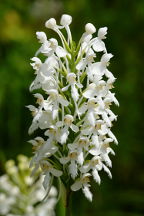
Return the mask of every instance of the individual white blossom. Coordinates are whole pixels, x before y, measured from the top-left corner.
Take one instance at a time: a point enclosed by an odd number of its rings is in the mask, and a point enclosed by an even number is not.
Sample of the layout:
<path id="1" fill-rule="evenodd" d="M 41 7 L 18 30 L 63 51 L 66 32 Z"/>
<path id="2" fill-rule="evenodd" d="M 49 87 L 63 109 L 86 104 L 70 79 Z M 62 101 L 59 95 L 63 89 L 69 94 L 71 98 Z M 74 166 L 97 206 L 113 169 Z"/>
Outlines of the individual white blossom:
<path id="1" fill-rule="evenodd" d="M 64 14 L 63 14 L 61 18 L 60 24 L 63 26 L 65 26 L 70 25 L 72 21 L 72 17 L 70 15 Z"/>
<path id="2" fill-rule="evenodd" d="M 87 34 L 92 34 L 96 32 L 96 29 L 94 25 L 90 23 L 87 23 L 85 26 L 85 30 Z"/>
<path id="3" fill-rule="evenodd" d="M 54 18 L 50 18 L 45 24 L 46 27 L 52 29 L 56 28 L 57 24 L 56 25 L 56 20 Z"/>
<path id="4" fill-rule="evenodd" d="M 89 201 L 92 201 L 92 194 L 89 189 L 90 186 L 89 181 L 90 183 L 90 178 L 91 174 L 89 173 L 88 173 L 81 175 L 80 178 L 75 181 L 75 183 L 71 186 L 71 190 L 74 191 L 76 191 L 82 188 L 82 190 L 84 194 Z"/>
<path id="5" fill-rule="evenodd" d="M 77 45 L 73 41 L 70 26 L 72 19 L 71 15 L 64 14 L 61 18 L 59 26 L 54 18 L 50 18 L 45 24 L 46 28 L 51 29 L 59 36 L 60 41 L 54 38 L 48 38 L 44 32 L 36 32 L 37 39 L 40 43 L 40 47 L 33 58 L 31 64 L 35 72 L 36 77 L 30 86 L 30 91 L 34 91 L 34 96 L 36 99 L 37 106 L 29 105 L 28 107 L 31 112 L 33 117 L 32 124 L 29 129 L 30 134 L 38 128 L 37 135 L 29 142 L 33 145 L 34 155 L 30 165 L 34 167 L 32 173 L 33 175 L 39 168 L 44 178 L 43 186 L 48 192 L 54 178 L 59 179 L 65 186 L 69 185 L 72 191 L 82 190 L 87 199 L 92 200 L 92 194 L 90 191 L 91 181 L 92 177 L 99 185 L 101 182 L 100 171 L 105 171 L 111 179 L 112 175 L 109 169 L 113 166 L 109 155 L 114 153 L 112 146 L 112 142 L 119 144 L 111 129 L 113 121 L 117 120 L 117 116 L 112 112 L 111 107 L 112 103 L 119 105 L 118 101 L 112 91 L 114 83 L 116 79 L 108 68 L 113 55 L 108 53 L 104 42 L 107 34 L 107 27 L 101 27 L 95 37 L 96 29 L 92 23 L 86 23 L 84 31 Z M 39 58 L 39 54 L 44 55 L 43 61 Z M 64 29 L 67 35 L 63 34 Z"/>
<path id="6" fill-rule="evenodd" d="M 36 174 L 35 179 L 34 177 L 30 177 L 31 170 L 29 168 L 29 161 L 30 161 L 27 157 L 23 155 L 19 155 L 17 159 L 17 164 L 13 161 L 15 160 L 10 160 L 6 162 L 6 173 L 0 177 L 0 215 L 3 216 L 39 216 L 45 216 L 47 215 L 52 216 L 56 215 L 54 209 L 57 202 L 57 192 L 56 187 L 52 186 L 48 196 L 47 200 L 41 202 L 42 200 L 45 196 L 45 190 L 42 185 L 42 184 L 44 180 L 43 176 L 39 176 L 39 170 Z M 40 143 L 44 142 L 44 140 L 37 137 L 37 138 L 33 143 L 35 150 L 39 147 L 35 144 L 38 142 Z"/>

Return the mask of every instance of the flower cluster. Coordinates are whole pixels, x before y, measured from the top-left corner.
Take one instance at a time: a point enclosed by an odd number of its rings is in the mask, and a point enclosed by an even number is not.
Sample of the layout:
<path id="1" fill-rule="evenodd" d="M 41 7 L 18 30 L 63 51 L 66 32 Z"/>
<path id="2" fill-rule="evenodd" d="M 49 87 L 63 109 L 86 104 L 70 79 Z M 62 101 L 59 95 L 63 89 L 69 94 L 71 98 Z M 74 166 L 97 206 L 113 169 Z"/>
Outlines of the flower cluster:
<path id="1" fill-rule="evenodd" d="M 114 152 L 111 147 L 111 142 L 118 143 L 116 138 L 111 130 L 112 122 L 118 118 L 111 110 L 109 106 L 113 103 L 119 105 L 114 93 L 110 92 L 116 79 L 113 75 L 107 68 L 109 66 L 109 62 L 113 55 L 107 52 L 104 41 L 107 33 L 107 27 L 99 28 L 96 38 L 93 34 L 97 31 L 93 24 L 89 23 L 85 24 L 85 31 L 77 44 L 73 41 L 71 32 L 69 26 L 72 21 L 72 16 L 64 14 L 61 18 L 59 26 L 54 18 L 49 19 L 45 24 L 46 28 L 51 29 L 57 33 L 61 42 L 60 47 L 58 40 L 54 38 L 48 39 L 44 32 L 37 32 L 36 35 L 41 45 L 32 61 L 31 65 L 35 71 L 36 76 L 30 87 L 30 91 L 35 91 L 34 96 L 36 99 L 37 106 L 29 105 L 28 108 L 32 112 L 33 118 L 32 123 L 29 129 L 31 135 L 37 128 L 39 134 L 29 142 L 33 145 L 34 155 L 30 166 L 34 166 L 33 173 L 40 167 L 43 174 L 45 176 L 43 184 L 46 189 L 50 187 L 54 177 L 58 177 L 65 185 L 70 187 L 72 191 L 82 190 L 87 198 L 92 201 L 92 194 L 89 189 L 92 176 L 99 185 L 101 181 L 99 173 L 103 169 L 111 179 L 111 173 L 109 169 L 112 165 L 109 154 Z M 38 56 L 44 56 L 42 62 Z M 64 29 L 67 36 L 62 33 Z"/>
<path id="2" fill-rule="evenodd" d="M 42 177 L 37 179 L 33 178 L 30 177 L 31 170 L 29 168 L 29 161 L 30 161 L 27 157 L 23 155 L 19 155 L 18 158 L 18 164 L 16 165 L 14 161 L 10 160 L 6 162 L 6 174 L 2 175 L 0 178 L 0 215 L 3 216 L 38 216 L 46 215 L 53 216 L 55 215 L 54 208 L 56 204 L 57 200 L 56 195 L 57 197 L 57 191 L 55 187 L 51 187 L 51 191 L 50 191 L 48 199 L 44 202 L 40 202 L 43 198 L 45 195 L 45 191 L 42 185 L 43 178 Z M 36 176 L 38 177 L 38 172 Z"/>

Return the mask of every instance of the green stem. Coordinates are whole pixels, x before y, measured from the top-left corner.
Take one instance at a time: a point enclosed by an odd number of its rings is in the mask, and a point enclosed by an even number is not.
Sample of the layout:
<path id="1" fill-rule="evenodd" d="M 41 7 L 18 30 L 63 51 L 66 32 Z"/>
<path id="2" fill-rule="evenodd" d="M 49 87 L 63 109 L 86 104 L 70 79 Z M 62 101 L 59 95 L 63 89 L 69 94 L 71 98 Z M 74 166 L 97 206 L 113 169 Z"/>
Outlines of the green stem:
<path id="1" fill-rule="evenodd" d="M 65 216 L 71 216 L 71 197 L 72 191 L 69 189 L 67 189 L 66 192 L 66 196 L 65 209 Z"/>

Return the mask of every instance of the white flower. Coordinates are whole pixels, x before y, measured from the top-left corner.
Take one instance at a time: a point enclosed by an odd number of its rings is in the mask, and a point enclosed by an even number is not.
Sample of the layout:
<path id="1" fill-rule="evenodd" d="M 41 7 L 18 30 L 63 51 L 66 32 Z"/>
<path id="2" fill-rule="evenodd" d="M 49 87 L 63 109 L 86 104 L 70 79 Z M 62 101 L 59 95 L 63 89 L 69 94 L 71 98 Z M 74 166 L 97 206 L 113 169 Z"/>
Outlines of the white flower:
<path id="1" fill-rule="evenodd" d="M 72 21 L 72 17 L 70 15 L 64 14 L 63 14 L 61 18 L 60 24 L 64 26 L 69 25 L 70 25 Z"/>
<path id="2" fill-rule="evenodd" d="M 47 37 L 45 33 L 43 32 L 36 32 L 36 35 L 40 43 L 45 43 L 47 41 Z"/>
<path id="3" fill-rule="evenodd" d="M 36 103 L 40 105 L 39 106 L 45 110 L 48 110 L 49 106 L 48 101 L 46 100 L 44 100 L 43 95 L 39 93 L 35 93 L 37 94 L 34 94 L 34 97 L 38 98 L 37 99 Z"/>
<path id="4" fill-rule="evenodd" d="M 79 70 L 83 70 L 87 65 L 90 66 L 93 61 L 94 63 L 94 59 L 96 56 L 93 50 L 91 49 L 89 49 L 86 54 L 86 57 L 81 59 L 79 63 L 76 65 L 76 69 Z"/>
<path id="5" fill-rule="evenodd" d="M 107 27 L 102 27 L 104 28 L 100 28 L 98 31 L 98 36 L 95 40 L 93 44 L 93 49 L 97 52 L 101 52 L 102 51 L 106 52 L 106 48 L 104 42 L 102 40 L 106 38 L 105 36 L 107 33 Z"/>
<path id="6" fill-rule="evenodd" d="M 101 39 L 105 39 L 106 37 L 105 36 L 107 33 L 107 27 L 102 27 L 104 28 L 100 28 L 98 31 L 98 38 Z"/>
<path id="7" fill-rule="evenodd" d="M 64 116 L 64 121 L 61 121 L 57 122 L 57 127 L 62 127 L 61 132 L 61 134 L 59 134 L 60 138 L 60 143 L 62 144 L 66 143 L 69 133 L 69 127 L 73 132 L 77 133 L 79 130 L 79 128 L 71 122 L 75 121 L 74 120 L 73 116 L 68 114 Z"/>
<path id="8" fill-rule="evenodd" d="M 90 183 L 90 176 L 92 176 L 88 173 L 87 173 L 83 175 L 78 179 L 76 181 L 71 187 L 72 192 L 73 191 L 76 191 L 82 188 L 82 190 L 84 194 L 89 201 L 92 201 L 92 194 L 89 189 L 90 186 L 89 181 Z"/>
<path id="9" fill-rule="evenodd" d="M 67 157 L 60 158 L 60 162 L 63 164 L 71 163 L 69 165 L 69 172 L 72 178 L 75 179 L 75 178 L 78 174 L 77 170 L 78 166 L 77 168 L 77 163 L 80 164 L 81 164 L 81 157 L 80 153 L 79 153 L 76 151 L 70 151 Z"/>
<path id="10" fill-rule="evenodd" d="M 53 29 L 57 26 L 56 21 L 54 18 L 50 18 L 50 19 L 46 21 L 45 26 L 46 27 L 52 29 Z"/>
<path id="11" fill-rule="evenodd" d="M 96 29 L 94 25 L 90 23 L 87 23 L 85 26 L 85 30 L 87 34 L 92 34 L 96 32 Z"/>
<path id="12" fill-rule="evenodd" d="M 77 99 L 78 101 L 79 96 L 78 89 L 75 87 L 77 86 L 81 88 L 82 88 L 82 85 L 79 85 L 76 81 L 76 74 L 72 73 L 69 73 L 67 76 L 67 80 L 69 84 L 63 88 L 62 87 L 62 91 L 64 91 L 68 90 L 69 86 L 71 87 L 71 93 L 72 97 L 76 103 Z"/>
<path id="13" fill-rule="evenodd" d="M 37 57 L 33 57 L 31 60 L 35 62 L 30 64 L 32 65 L 30 66 L 32 66 L 34 70 L 38 71 L 40 68 L 40 67 L 42 64 L 41 60 Z"/>
<path id="14" fill-rule="evenodd" d="M 84 136 L 80 136 L 80 137 L 77 142 L 76 142 L 72 144 L 68 144 L 68 148 L 71 150 L 76 150 L 81 153 L 83 153 L 83 150 L 87 150 L 88 152 L 89 143 L 89 139 L 88 138 Z M 79 163 L 82 164 L 83 164 L 83 159 L 82 157 L 82 162 Z"/>
<path id="15" fill-rule="evenodd" d="M 47 90 L 47 94 L 49 94 L 48 102 L 50 106 L 51 105 L 52 105 L 51 110 L 52 114 L 52 118 L 54 119 L 58 116 L 59 104 L 61 104 L 63 106 L 68 106 L 69 102 L 65 99 L 64 98 L 62 95 L 58 94 L 58 91 L 54 89 L 50 89 L 52 90 Z"/>
<path id="16" fill-rule="evenodd" d="M 85 24 L 85 31 L 76 46 L 73 40 L 70 28 L 72 17 L 66 14 L 62 14 L 59 26 L 54 18 L 50 18 L 45 24 L 46 27 L 55 31 L 58 35 L 60 39 L 60 44 L 56 38 L 47 39 L 45 32 L 37 32 L 36 34 L 41 46 L 36 53 L 36 56 L 31 59 L 34 62 L 30 63 L 35 71 L 36 77 L 30 87 L 30 91 L 40 89 L 33 95 L 36 99 L 37 106 L 29 105 L 28 107 L 32 114 L 33 118 L 32 123 L 29 129 L 29 134 L 39 128 L 41 135 L 29 141 L 33 146 L 34 155 L 31 161 L 31 165 L 33 168 L 32 174 L 36 173 L 41 166 L 41 172 L 44 176 L 43 186 L 48 192 L 54 178 L 58 178 L 66 187 L 71 184 L 71 190 L 76 191 L 81 189 L 86 197 L 91 201 L 92 195 L 89 189 L 90 185 L 90 177 L 94 179 L 96 183 L 100 184 L 101 180 L 100 175 L 101 170 L 104 170 L 111 179 L 111 173 L 108 167 L 112 167 L 112 163 L 110 155 L 114 153 L 112 146 L 112 142 L 119 144 L 111 129 L 113 122 L 118 119 L 111 109 L 112 103 L 120 105 L 114 94 L 111 90 L 116 79 L 108 68 L 110 61 L 113 56 L 111 53 L 108 53 L 104 42 L 107 32 L 107 27 L 100 28 L 95 38 L 96 27 L 91 23 Z M 43 63 L 38 56 L 39 53 L 44 56 Z M 66 34 L 63 34 L 62 30 L 66 31 Z"/>
<path id="17" fill-rule="evenodd" d="M 48 161 L 41 161 L 40 164 L 42 171 L 46 174 L 51 174 L 49 173 L 53 174 L 53 175 L 58 177 L 62 175 L 62 171 L 58 170 L 54 168 L 53 167 Z"/>
<path id="18" fill-rule="evenodd" d="M 68 116 L 67 114 L 64 118 L 64 122 L 66 127 L 70 127 L 72 131 L 76 132 L 76 134 L 79 130 L 79 128 L 71 122 L 75 121 L 74 120 L 73 116 L 68 114 Z"/>

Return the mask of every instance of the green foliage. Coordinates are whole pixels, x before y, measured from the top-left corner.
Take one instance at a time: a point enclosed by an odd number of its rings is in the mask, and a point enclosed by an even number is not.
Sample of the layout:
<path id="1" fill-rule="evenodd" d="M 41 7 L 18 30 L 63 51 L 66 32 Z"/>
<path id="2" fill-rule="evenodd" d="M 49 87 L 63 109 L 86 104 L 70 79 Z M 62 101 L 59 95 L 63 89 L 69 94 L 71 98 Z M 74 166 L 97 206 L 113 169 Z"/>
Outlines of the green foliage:
<path id="1" fill-rule="evenodd" d="M 113 169 L 112 167 L 113 180 L 110 182 L 104 174 L 102 185 L 95 188 L 95 183 L 93 190 L 95 194 L 95 201 L 90 205 L 83 197 L 80 192 L 73 196 L 73 215 L 124 216 L 142 216 L 144 212 L 144 195 L 142 192 L 144 182 L 143 165 L 142 166 L 144 149 L 143 143 L 144 139 L 144 125 L 142 120 L 143 102 L 143 61 L 142 61 L 144 41 L 144 0 L 137 1 L 133 0 L 113 0 L 109 1 L 103 0 L 62 0 L 18 0 L 3 0 L 0 4 L 0 30 L 1 28 L 0 39 L 1 48 L 0 57 L 0 78 L 0 139 L 1 147 L 0 154 L 1 164 L 7 159 L 15 156 L 19 153 L 30 155 L 31 147 L 27 142 L 28 138 L 27 131 L 31 120 L 28 112 L 25 106 L 33 103 L 31 95 L 29 94 L 28 87 L 34 77 L 33 72 L 29 64 L 30 60 L 38 46 L 35 35 L 35 31 L 42 31 L 44 22 L 49 18 L 53 16 L 57 18 L 63 13 L 67 13 L 73 16 L 72 30 L 76 42 L 82 32 L 81 26 L 88 22 L 92 22 L 98 29 L 101 26 L 108 26 L 108 38 L 106 42 L 108 48 L 114 55 L 110 67 L 114 75 L 117 79 L 115 86 L 116 95 L 120 103 L 120 108 L 114 108 L 115 112 L 119 114 L 118 121 L 114 127 L 114 132 L 118 139 L 120 144 L 118 148 L 116 146 L 116 156 L 113 160 Z M 52 32 L 49 30 L 47 35 L 51 36 Z M 3 165 L 1 165 L 1 171 L 3 170 Z"/>

